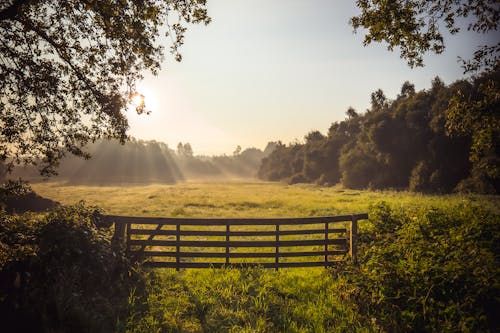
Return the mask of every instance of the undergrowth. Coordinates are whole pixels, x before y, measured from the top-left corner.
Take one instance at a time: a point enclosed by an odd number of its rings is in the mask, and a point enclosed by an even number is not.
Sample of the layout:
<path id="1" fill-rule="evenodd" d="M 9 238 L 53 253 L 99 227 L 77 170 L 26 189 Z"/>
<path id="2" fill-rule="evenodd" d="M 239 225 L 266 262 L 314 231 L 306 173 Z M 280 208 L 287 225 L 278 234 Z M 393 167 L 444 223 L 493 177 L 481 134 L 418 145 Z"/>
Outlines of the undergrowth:
<path id="1" fill-rule="evenodd" d="M 305 332 L 500 332 L 496 318 L 500 317 L 500 216 L 494 198 L 489 201 L 476 197 L 469 199 L 462 197 L 440 202 L 434 197 L 404 205 L 390 195 L 389 202 L 373 201 L 367 209 L 370 221 L 361 221 L 357 264 L 347 260 L 332 269 L 284 269 L 277 271 L 261 269 L 219 269 L 174 271 L 166 269 L 144 270 L 131 266 L 120 249 L 112 245 L 109 229 L 98 228 L 99 211 L 81 204 L 60 208 L 46 215 L 10 215 L 0 212 L 0 317 L 3 331 L 12 332 Z M 283 209 L 290 212 L 302 189 L 291 188 L 292 198 L 272 196 L 263 201 L 255 197 L 244 200 L 238 196 L 216 201 L 191 199 L 184 209 L 224 207 L 237 202 L 247 202 L 245 208 L 238 204 L 238 209 Z M 303 203 L 311 207 L 318 202 L 316 214 L 323 214 L 327 208 L 325 195 L 334 197 L 335 193 L 327 191 L 316 197 L 304 197 Z M 343 199 L 353 198 L 355 205 L 337 209 L 343 213 L 366 203 L 356 202 L 381 194 L 366 192 L 348 196 L 336 189 Z M 273 200 L 281 205 L 266 205 Z M 308 191 L 321 191 L 314 187 Z"/>
<path id="2" fill-rule="evenodd" d="M 128 298 L 133 287 L 140 290 L 142 278 L 134 270 L 119 248 L 111 247 L 110 232 L 97 228 L 99 212 L 95 208 L 78 205 L 59 208 L 44 216 L 27 214 L 21 215 L 8 215 L 0 210 L 0 314 L 3 332 L 112 332 L 119 328 L 120 319 L 127 316 Z"/>

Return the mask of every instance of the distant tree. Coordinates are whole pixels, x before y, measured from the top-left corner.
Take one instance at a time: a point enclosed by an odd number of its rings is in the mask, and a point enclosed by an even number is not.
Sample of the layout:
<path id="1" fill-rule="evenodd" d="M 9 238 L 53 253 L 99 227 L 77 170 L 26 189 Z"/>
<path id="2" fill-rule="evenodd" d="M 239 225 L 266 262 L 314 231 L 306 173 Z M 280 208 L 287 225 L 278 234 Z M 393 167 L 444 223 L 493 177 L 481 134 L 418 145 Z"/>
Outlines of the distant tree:
<path id="1" fill-rule="evenodd" d="M 410 66 L 423 66 L 423 55 L 429 51 L 440 55 L 445 49 L 443 26 L 451 35 L 460 32 L 460 21 L 468 22 L 467 29 L 480 33 L 485 33 L 497 31 L 500 20 L 500 5 L 498 0 L 471 0 L 467 1 L 455 0 L 434 1 L 422 0 L 400 0 L 396 1 L 376 0 L 357 0 L 356 5 L 362 11 L 359 15 L 351 18 L 350 23 L 356 31 L 361 28 L 366 30 L 364 46 L 374 42 L 387 42 L 387 48 L 391 51 L 396 47 L 400 47 L 400 56 L 407 61 Z M 462 60 L 465 71 L 473 71 L 482 68 L 491 68 L 495 66 L 500 58 L 500 43 L 498 42 L 494 45 L 485 45 L 479 46 L 471 60 Z"/>
<path id="2" fill-rule="evenodd" d="M 233 153 L 233 156 L 237 156 L 241 153 L 242 149 L 240 145 L 238 145 L 235 149 Z"/>
<path id="3" fill-rule="evenodd" d="M 180 156 L 184 155 L 184 144 L 183 146 L 182 142 L 179 142 L 177 146 L 177 154 Z"/>
<path id="4" fill-rule="evenodd" d="M 409 97 L 415 94 L 415 88 L 414 84 L 410 83 L 409 81 L 405 81 L 402 85 L 400 95 L 399 93 L 398 98 L 405 97 Z"/>
<path id="5" fill-rule="evenodd" d="M 9 170 L 20 164 L 35 164 L 43 175 L 54 174 L 59 161 L 67 152 L 80 156 L 89 157 L 83 148 L 86 144 L 102 137 L 115 138 L 123 142 L 127 137 L 128 122 L 125 113 L 136 93 L 136 84 L 146 69 L 157 74 L 164 54 L 164 47 L 159 44 L 160 27 L 166 23 L 167 36 L 171 39 L 171 53 L 180 61 L 179 47 L 183 44 L 186 23 L 209 23 L 204 0 L 187 1 L 183 0 L 103 0 L 99 1 L 83 0 L 58 1 L 54 0 L 5 0 L 0 4 L 0 161 L 5 162 Z M 144 111 L 144 103 L 135 108 L 139 114 Z"/>
<path id="6" fill-rule="evenodd" d="M 317 131 L 310 131 L 305 137 L 306 143 L 309 143 L 321 141 L 325 139 L 325 138 L 321 132 Z"/>
<path id="7" fill-rule="evenodd" d="M 388 101 L 384 93 L 381 89 L 378 89 L 378 90 L 372 93 L 371 96 L 371 107 L 372 111 L 376 111 L 381 110 L 386 107 L 388 106 Z"/>
<path id="8" fill-rule="evenodd" d="M 177 146 L 177 154 L 182 157 L 193 157 L 193 151 L 191 145 L 188 143 L 182 144 L 184 143 L 180 142 L 179 143 Z"/>
<path id="9" fill-rule="evenodd" d="M 193 154 L 193 150 L 190 144 L 191 143 L 188 143 L 184 144 L 184 155 L 190 157 L 192 157 L 194 153 Z"/>
<path id="10" fill-rule="evenodd" d="M 353 107 L 349 107 L 347 111 L 346 112 L 346 116 L 349 118 L 347 119 L 355 118 L 359 116 L 355 109 Z"/>
<path id="11" fill-rule="evenodd" d="M 268 142 L 264 150 L 264 156 L 266 156 L 266 157 L 270 155 L 278 145 L 280 143 L 276 142 Z"/>

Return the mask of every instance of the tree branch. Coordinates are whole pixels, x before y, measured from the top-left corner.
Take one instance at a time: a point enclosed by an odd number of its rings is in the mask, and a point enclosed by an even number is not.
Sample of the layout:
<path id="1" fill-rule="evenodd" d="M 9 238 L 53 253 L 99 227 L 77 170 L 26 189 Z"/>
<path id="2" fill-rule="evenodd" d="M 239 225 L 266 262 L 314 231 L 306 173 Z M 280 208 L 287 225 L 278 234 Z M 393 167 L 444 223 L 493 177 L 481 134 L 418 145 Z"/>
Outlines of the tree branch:
<path id="1" fill-rule="evenodd" d="M 27 28 L 34 32 L 54 48 L 59 57 L 68 65 L 75 74 L 79 80 L 83 82 L 96 98 L 101 101 L 106 98 L 85 76 L 73 63 L 67 54 L 64 53 L 61 46 L 49 36 L 42 30 L 38 28 L 28 20 L 17 18 L 16 20 Z"/>
<path id="2" fill-rule="evenodd" d="M 0 12 L 0 21 L 7 20 L 11 20 L 16 18 L 16 17 L 20 12 L 21 7 L 27 5 L 31 2 L 33 1 L 30 0 L 15 0 L 12 4 L 1 11 Z"/>

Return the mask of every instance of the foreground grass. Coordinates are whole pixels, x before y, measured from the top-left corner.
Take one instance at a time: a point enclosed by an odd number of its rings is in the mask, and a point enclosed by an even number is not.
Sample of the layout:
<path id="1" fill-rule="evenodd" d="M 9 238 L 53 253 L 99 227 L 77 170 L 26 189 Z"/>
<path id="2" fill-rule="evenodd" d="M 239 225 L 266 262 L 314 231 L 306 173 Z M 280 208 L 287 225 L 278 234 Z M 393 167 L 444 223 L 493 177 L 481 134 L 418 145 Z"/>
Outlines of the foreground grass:
<path id="1" fill-rule="evenodd" d="M 346 282 L 342 280 L 333 281 L 330 273 L 324 270 L 311 274 L 305 271 L 275 271 L 256 268 L 252 269 L 226 269 L 190 270 L 178 273 L 173 270 L 160 270 L 149 273 L 148 285 L 149 295 L 146 299 L 132 297 L 132 316 L 129 317 L 128 332 L 346 332 L 357 328 L 365 331 L 369 331 L 369 326 L 360 315 L 356 313 L 351 304 L 342 302 L 342 295 L 338 294 L 339 286 Z"/>

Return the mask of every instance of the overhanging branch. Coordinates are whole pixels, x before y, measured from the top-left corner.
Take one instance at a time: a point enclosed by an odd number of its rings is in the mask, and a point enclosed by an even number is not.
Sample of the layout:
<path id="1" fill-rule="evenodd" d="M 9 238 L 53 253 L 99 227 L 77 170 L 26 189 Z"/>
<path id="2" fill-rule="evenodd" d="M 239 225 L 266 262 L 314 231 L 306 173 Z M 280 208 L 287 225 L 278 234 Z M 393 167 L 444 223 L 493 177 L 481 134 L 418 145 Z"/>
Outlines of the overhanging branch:
<path id="1" fill-rule="evenodd" d="M 4 9 L 0 11 L 0 21 L 7 20 L 11 20 L 16 18 L 16 17 L 20 12 L 21 7 L 25 6 L 32 2 L 31 0 L 14 0 L 13 2 Z"/>

